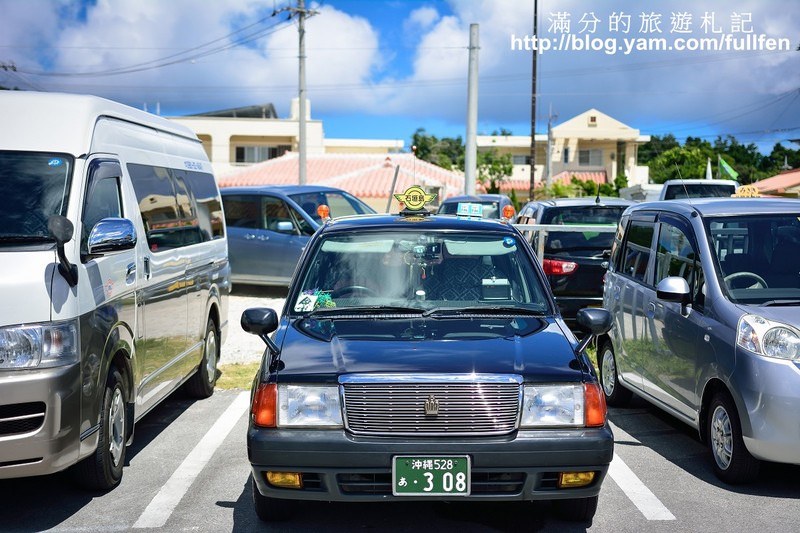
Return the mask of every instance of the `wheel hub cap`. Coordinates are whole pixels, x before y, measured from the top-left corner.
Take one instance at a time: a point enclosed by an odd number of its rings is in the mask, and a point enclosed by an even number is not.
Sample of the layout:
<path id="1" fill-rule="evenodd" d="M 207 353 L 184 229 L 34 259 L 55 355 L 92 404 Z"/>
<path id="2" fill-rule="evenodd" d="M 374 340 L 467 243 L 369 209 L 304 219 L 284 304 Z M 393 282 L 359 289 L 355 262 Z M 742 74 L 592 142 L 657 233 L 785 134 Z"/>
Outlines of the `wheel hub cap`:
<path id="1" fill-rule="evenodd" d="M 615 388 L 616 372 L 615 363 L 613 354 L 610 350 L 606 350 L 603 354 L 602 363 L 602 382 L 604 391 L 607 396 L 611 396 L 613 393 Z"/>
<path id="2" fill-rule="evenodd" d="M 206 337 L 205 350 L 206 376 L 209 384 L 213 384 L 216 378 L 217 352 L 217 343 L 216 334 L 212 329 Z"/>
<path id="3" fill-rule="evenodd" d="M 712 415 L 711 428 L 710 432 L 712 452 L 716 463 L 720 469 L 725 470 L 730 466 L 733 449 L 731 423 L 729 415 L 722 406 L 718 406 Z"/>
<path id="4" fill-rule="evenodd" d="M 108 415 L 108 425 L 109 449 L 114 465 L 118 465 L 122 457 L 125 436 L 124 432 L 125 424 L 125 410 L 121 392 L 119 388 L 115 388 Z"/>

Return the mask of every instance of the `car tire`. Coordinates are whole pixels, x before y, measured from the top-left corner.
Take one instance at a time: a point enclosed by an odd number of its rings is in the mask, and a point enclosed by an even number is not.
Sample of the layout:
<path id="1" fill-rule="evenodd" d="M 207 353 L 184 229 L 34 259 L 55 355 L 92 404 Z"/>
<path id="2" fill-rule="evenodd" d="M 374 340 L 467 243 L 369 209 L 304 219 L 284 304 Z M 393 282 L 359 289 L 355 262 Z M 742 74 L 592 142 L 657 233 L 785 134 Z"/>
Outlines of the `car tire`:
<path id="1" fill-rule="evenodd" d="M 600 383 L 608 406 L 621 407 L 628 404 L 632 396 L 631 391 L 625 388 L 619 383 L 616 358 L 613 347 L 609 341 L 605 341 L 600 346 L 597 353 L 597 357 L 600 377 Z"/>
<path id="2" fill-rule="evenodd" d="M 219 360 L 220 349 L 219 342 L 219 335 L 214 320 L 209 318 L 207 324 L 203 345 L 203 356 L 199 366 L 195 374 L 186 382 L 185 387 L 186 392 L 191 396 L 195 398 L 202 399 L 212 396 L 217 379 L 218 373 L 217 365 Z"/>
<path id="3" fill-rule="evenodd" d="M 585 498 L 553 500 L 553 505 L 556 516 L 560 519 L 565 521 L 585 523 L 591 525 L 596 512 L 599 498 L 598 496 Z"/>
<path id="4" fill-rule="evenodd" d="M 274 522 L 285 521 L 293 516 L 296 501 L 291 500 L 284 500 L 267 497 L 262 495 L 259 491 L 255 481 L 251 476 L 251 484 L 254 507 L 256 514 L 261 521 L 266 522 Z"/>
<path id="5" fill-rule="evenodd" d="M 710 452 L 713 466 L 716 476 L 721 480 L 730 484 L 742 484 L 754 481 L 758 476 L 760 465 L 760 461 L 752 456 L 744 445 L 738 412 L 731 396 L 726 392 L 717 392 L 713 397 L 709 405 L 706 426 L 706 437 Z"/>
<path id="6" fill-rule="evenodd" d="M 128 424 L 133 422 L 127 420 L 126 399 L 126 386 L 121 374 L 116 368 L 112 367 L 108 375 L 102 400 L 99 421 L 99 435 L 97 447 L 92 455 L 88 456 L 72 468 L 73 479 L 81 486 L 90 490 L 109 490 L 118 485 L 121 479 L 127 447 Z"/>

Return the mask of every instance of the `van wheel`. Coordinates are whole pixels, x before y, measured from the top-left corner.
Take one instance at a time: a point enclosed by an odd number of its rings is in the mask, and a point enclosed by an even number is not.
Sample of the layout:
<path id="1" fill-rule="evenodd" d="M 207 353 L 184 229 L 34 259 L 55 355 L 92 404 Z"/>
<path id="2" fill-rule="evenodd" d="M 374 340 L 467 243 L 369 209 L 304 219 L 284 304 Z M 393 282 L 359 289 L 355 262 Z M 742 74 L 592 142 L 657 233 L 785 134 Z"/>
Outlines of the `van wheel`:
<path id="1" fill-rule="evenodd" d="M 607 405 L 618 407 L 627 405 L 631 398 L 632 394 L 630 390 L 624 388 L 619 382 L 615 354 L 612 346 L 609 341 L 605 341 L 601 345 L 598 351 L 598 363 L 601 383 Z"/>
<path id="2" fill-rule="evenodd" d="M 201 399 L 210 397 L 213 393 L 217 378 L 217 365 L 219 358 L 219 346 L 217 329 L 213 319 L 209 318 L 204 339 L 203 357 L 196 373 L 187 381 L 185 386 L 186 390 L 190 396 Z"/>
<path id="3" fill-rule="evenodd" d="M 565 521 L 576 522 L 581 522 L 591 524 L 597 508 L 599 496 L 575 499 L 564 499 L 552 501 L 555 513 L 558 518 Z"/>
<path id="4" fill-rule="evenodd" d="M 295 501 L 291 500 L 281 500 L 264 496 L 260 493 L 255 481 L 251 476 L 251 484 L 254 507 L 256 514 L 261 521 L 268 522 L 287 521 L 294 513 Z"/>
<path id="5" fill-rule="evenodd" d="M 741 426 L 735 405 L 730 395 L 725 392 L 717 392 L 713 397 L 708 410 L 709 414 L 706 425 L 706 436 L 710 449 L 715 473 L 719 479 L 730 484 L 740 484 L 752 482 L 757 478 L 760 465 L 759 460 L 753 457 L 745 447 L 742 436 Z"/>
<path id="6" fill-rule="evenodd" d="M 99 425 L 99 438 L 97 447 L 94 453 L 75 465 L 72 472 L 77 483 L 83 487 L 92 490 L 109 490 L 118 485 L 121 479 L 127 446 L 127 424 L 133 422 L 127 420 L 125 400 L 126 396 L 125 383 L 120 373 L 116 368 L 112 367 L 107 380 L 101 406 Z"/>

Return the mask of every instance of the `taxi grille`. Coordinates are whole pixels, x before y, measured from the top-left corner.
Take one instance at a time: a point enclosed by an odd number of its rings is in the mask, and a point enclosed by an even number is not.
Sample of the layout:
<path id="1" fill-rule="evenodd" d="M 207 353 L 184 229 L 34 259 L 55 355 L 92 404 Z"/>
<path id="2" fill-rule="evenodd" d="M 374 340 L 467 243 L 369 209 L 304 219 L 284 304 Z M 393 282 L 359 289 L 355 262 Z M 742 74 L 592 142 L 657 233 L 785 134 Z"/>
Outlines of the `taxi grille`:
<path id="1" fill-rule="evenodd" d="M 343 383 L 347 429 L 355 434 L 372 435 L 414 435 L 418 436 L 497 435 L 510 433 L 516 429 L 521 403 L 521 383 L 509 380 L 505 382 L 464 381 L 460 382 L 370 382 L 366 383 L 350 382 Z"/>

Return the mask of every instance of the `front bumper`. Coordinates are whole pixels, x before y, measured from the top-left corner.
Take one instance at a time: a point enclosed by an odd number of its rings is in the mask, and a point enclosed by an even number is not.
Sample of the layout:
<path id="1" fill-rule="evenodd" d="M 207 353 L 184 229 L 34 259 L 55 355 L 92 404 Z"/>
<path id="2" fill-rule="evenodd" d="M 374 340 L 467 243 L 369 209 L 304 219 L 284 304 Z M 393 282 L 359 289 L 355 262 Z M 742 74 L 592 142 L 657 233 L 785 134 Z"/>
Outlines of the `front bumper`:
<path id="1" fill-rule="evenodd" d="M 5 370 L 0 372 L 0 479 L 32 476 L 48 474 L 63 470 L 78 460 L 80 447 L 79 429 L 80 407 L 80 367 L 76 364 L 71 366 L 37 370 Z"/>
<path id="2" fill-rule="evenodd" d="M 739 391 L 742 404 L 737 401 L 745 446 L 754 457 L 769 461 L 792 464 L 800 464 L 800 376 L 800 365 L 794 362 L 755 355 L 737 347 L 737 366 L 731 377 L 734 391 Z"/>
<path id="3" fill-rule="evenodd" d="M 613 436 L 609 427 L 554 430 L 526 430 L 504 437 L 460 438 L 437 438 L 355 437 L 342 430 L 296 430 L 256 428 L 251 425 L 248 432 L 248 454 L 256 484 L 261 494 L 270 498 L 334 501 L 447 500 L 531 500 L 592 497 L 598 494 L 613 454 Z M 472 488 L 470 496 L 393 496 L 391 483 L 392 473 L 392 458 L 397 455 L 469 455 L 471 459 Z M 594 481 L 585 488 L 557 489 L 558 474 L 564 471 L 592 471 L 596 473 Z M 274 488 L 266 480 L 266 471 L 299 472 L 303 474 L 303 489 Z"/>

